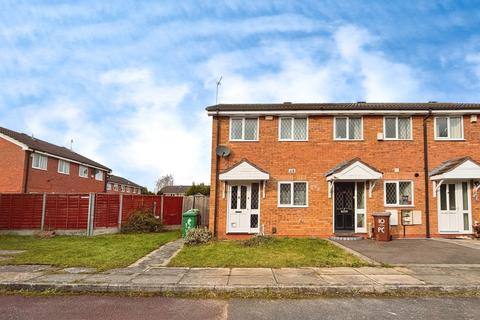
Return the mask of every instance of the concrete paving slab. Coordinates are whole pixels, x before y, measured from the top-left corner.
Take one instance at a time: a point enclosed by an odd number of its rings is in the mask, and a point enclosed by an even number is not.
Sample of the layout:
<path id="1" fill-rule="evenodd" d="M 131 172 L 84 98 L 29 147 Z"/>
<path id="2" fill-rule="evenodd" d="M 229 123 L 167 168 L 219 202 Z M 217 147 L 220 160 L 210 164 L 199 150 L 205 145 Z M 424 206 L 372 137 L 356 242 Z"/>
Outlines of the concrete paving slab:
<path id="1" fill-rule="evenodd" d="M 52 270 L 56 269 L 48 265 L 3 265 L 5 266 L 0 266 L 0 272 L 37 272 L 42 271 Z"/>
<path id="2" fill-rule="evenodd" d="M 330 284 L 335 285 L 373 285 L 377 283 L 373 280 L 364 275 L 363 275 L 357 274 L 359 275 L 323 275 L 320 277 Z"/>
<path id="3" fill-rule="evenodd" d="M 272 270 L 269 268 L 232 268 L 231 271 L 231 276 L 272 276 Z"/>
<path id="4" fill-rule="evenodd" d="M 315 270 L 311 269 L 280 268 L 282 269 L 273 269 L 274 274 L 278 284 L 291 285 L 324 285 L 328 283 L 319 276 Z"/>
<path id="5" fill-rule="evenodd" d="M 256 286 L 275 285 L 277 284 L 273 276 L 273 272 L 269 275 L 265 275 L 261 276 L 255 275 L 232 275 L 230 276 L 228 281 L 228 285 L 242 285 L 247 286 L 251 285 Z"/>
<path id="6" fill-rule="evenodd" d="M 96 274 L 94 275 L 90 275 L 82 279 L 83 282 L 94 283 L 110 283 L 108 284 L 117 283 L 125 283 L 130 281 L 134 277 L 133 275 L 121 274 Z"/>
<path id="7" fill-rule="evenodd" d="M 188 272 L 190 268 L 176 268 L 161 267 L 157 268 L 151 268 L 141 274 L 150 275 L 155 275 L 174 276 L 178 275 L 182 276 Z"/>
<path id="8" fill-rule="evenodd" d="M 62 272 L 75 274 L 77 274 L 88 273 L 86 274 L 95 273 L 97 270 L 95 268 L 77 267 L 72 267 L 70 268 L 66 268 L 59 271 Z"/>
<path id="9" fill-rule="evenodd" d="M 355 270 L 362 274 L 367 275 L 401 275 L 401 272 L 398 271 L 393 268 L 385 268 L 365 267 L 361 267 L 359 268 L 355 268 Z"/>
<path id="10" fill-rule="evenodd" d="M 61 283 L 74 283 L 79 281 L 87 277 L 89 275 L 85 274 L 47 274 L 49 275 L 44 275 L 34 279 L 31 281 L 38 283 L 52 283 L 56 284 Z"/>
<path id="11" fill-rule="evenodd" d="M 154 286 L 163 285 L 173 285 L 178 283 L 182 277 L 184 275 L 138 275 L 131 280 L 131 283 L 135 284 L 150 285 Z"/>
<path id="12" fill-rule="evenodd" d="M 0 281 L 7 281 L 9 282 L 26 281 L 40 276 L 44 274 L 40 272 L 0 272 Z"/>
<path id="13" fill-rule="evenodd" d="M 230 278 L 226 275 L 218 276 L 202 276 L 198 274 L 194 274 L 188 273 L 180 280 L 179 284 L 184 285 L 198 285 L 213 286 L 217 286 L 221 285 L 224 286 L 228 284 L 228 279 Z"/>
<path id="14" fill-rule="evenodd" d="M 368 277 L 381 284 L 394 285 L 394 284 L 403 285 L 420 285 L 424 284 L 423 282 L 411 276 L 405 275 L 396 275 L 384 274 L 382 275 L 368 275 Z"/>
<path id="15" fill-rule="evenodd" d="M 202 276 L 206 276 L 210 277 L 217 276 L 226 276 L 230 275 L 230 269 L 228 268 L 192 268 L 188 271 L 187 275 L 193 275 L 201 277 Z"/>
<path id="16" fill-rule="evenodd" d="M 423 266 L 425 267 L 419 267 L 413 266 L 408 268 L 411 270 L 411 274 L 418 275 L 443 275 L 445 276 L 451 274 L 452 270 L 448 268 L 429 267 Z"/>
<path id="17" fill-rule="evenodd" d="M 418 275 L 417 278 L 427 284 L 434 285 L 456 285 L 460 286 L 465 285 L 472 285 L 472 281 L 469 279 L 461 277 L 448 277 L 440 275 Z"/>
<path id="18" fill-rule="evenodd" d="M 348 267 L 336 267 L 334 268 L 311 268 L 313 269 L 320 274 L 333 275 L 359 275 L 359 273 L 356 269 Z"/>
<path id="19" fill-rule="evenodd" d="M 103 272 L 103 274 L 132 274 L 141 273 L 145 271 L 145 268 L 129 267 L 127 268 L 121 268 L 113 269 Z"/>

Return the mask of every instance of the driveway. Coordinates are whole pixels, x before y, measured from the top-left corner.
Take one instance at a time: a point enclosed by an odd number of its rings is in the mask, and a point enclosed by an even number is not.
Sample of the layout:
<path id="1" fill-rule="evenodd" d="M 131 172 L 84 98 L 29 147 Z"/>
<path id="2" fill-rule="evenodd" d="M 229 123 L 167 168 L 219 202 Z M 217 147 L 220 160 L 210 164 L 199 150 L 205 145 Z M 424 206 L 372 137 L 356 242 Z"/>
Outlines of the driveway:
<path id="1" fill-rule="evenodd" d="M 388 264 L 480 264 L 480 250 L 473 247 L 469 247 L 452 242 L 429 239 L 404 239 L 385 242 L 370 240 L 346 241 L 336 241 L 344 246 L 354 250 L 378 262 Z"/>

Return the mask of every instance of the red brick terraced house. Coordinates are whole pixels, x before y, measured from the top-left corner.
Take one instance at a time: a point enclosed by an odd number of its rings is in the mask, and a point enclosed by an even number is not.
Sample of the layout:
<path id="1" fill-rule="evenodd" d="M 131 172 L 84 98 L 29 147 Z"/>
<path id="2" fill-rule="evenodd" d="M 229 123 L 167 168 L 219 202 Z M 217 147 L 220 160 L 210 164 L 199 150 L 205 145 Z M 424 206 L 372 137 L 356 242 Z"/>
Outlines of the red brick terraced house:
<path id="1" fill-rule="evenodd" d="M 125 178 L 118 176 L 112 175 L 108 175 L 107 180 L 107 193 L 115 193 L 120 194 L 118 193 L 129 194 L 141 194 L 143 187 Z"/>
<path id="2" fill-rule="evenodd" d="M 83 156 L 67 148 L 55 145 L 22 133 L 0 127 L 0 158 L 2 162 L 0 166 L 0 193 L 36 193 L 40 192 L 55 193 L 73 193 L 106 192 L 106 176 L 111 170 L 107 167 Z"/>
<path id="3" fill-rule="evenodd" d="M 368 237 L 373 225 L 373 212 L 391 212 L 391 233 L 394 238 L 409 237 L 445 237 L 472 236 L 474 224 L 480 221 L 480 202 L 478 195 L 480 176 L 480 125 L 476 116 L 480 113 L 480 104 L 448 103 L 359 103 L 221 104 L 207 107 L 207 112 L 213 118 L 212 141 L 210 228 L 218 238 L 244 238 L 258 233 L 299 237 L 308 236 L 329 237 L 335 235 Z"/>

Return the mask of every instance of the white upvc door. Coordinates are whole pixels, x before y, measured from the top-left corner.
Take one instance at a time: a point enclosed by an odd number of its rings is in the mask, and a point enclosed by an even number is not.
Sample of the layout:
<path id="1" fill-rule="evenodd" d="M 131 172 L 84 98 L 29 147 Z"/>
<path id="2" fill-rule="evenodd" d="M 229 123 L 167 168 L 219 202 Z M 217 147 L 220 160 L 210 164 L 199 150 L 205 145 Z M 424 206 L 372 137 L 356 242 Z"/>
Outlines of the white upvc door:
<path id="1" fill-rule="evenodd" d="M 438 225 L 440 233 L 472 233 L 471 224 L 471 209 L 469 183 L 467 182 L 445 182 L 439 187 L 438 202 Z"/>
<path id="2" fill-rule="evenodd" d="M 259 189 L 260 183 L 236 183 L 232 184 L 230 183 L 228 187 L 228 199 L 227 222 L 227 233 L 258 233 L 259 229 L 259 201 Z"/>

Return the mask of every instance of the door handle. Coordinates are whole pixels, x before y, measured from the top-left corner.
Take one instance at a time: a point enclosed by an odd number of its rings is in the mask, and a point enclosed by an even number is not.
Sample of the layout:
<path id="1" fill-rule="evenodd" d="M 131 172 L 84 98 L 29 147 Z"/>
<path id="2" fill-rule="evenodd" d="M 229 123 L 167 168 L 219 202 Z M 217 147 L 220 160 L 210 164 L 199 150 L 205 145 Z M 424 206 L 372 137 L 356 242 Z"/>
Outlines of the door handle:
<path id="1" fill-rule="evenodd" d="M 235 213 L 242 213 L 242 211 L 235 211 Z"/>

